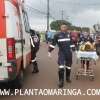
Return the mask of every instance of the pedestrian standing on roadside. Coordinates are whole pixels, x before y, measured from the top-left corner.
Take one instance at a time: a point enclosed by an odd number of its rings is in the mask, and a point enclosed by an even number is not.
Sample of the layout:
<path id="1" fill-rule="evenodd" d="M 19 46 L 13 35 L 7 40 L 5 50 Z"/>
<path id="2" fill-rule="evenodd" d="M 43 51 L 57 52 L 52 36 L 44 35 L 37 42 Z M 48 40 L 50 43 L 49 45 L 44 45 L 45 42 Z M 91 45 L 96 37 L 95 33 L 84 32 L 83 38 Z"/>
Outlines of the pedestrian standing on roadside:
<path id="1" fill-rule="evenodd" d="M 47 32 L 47 37 L 48 43 L 51 43 L 53 38 L 53 33 L 50 31 Z"/>
<path id="2" fill-rule="evenodd" d="M 37 62 L 36 57 L 36 55 L 39 49 L 40 45 L 40 35 L 33 30 L 32 29 L 30 30 L 31 36 L 30 34 L 31 47 L 31 60 L 33 65 L 33 69 L 32 73 L 38 73 L 39 71 Z"/>

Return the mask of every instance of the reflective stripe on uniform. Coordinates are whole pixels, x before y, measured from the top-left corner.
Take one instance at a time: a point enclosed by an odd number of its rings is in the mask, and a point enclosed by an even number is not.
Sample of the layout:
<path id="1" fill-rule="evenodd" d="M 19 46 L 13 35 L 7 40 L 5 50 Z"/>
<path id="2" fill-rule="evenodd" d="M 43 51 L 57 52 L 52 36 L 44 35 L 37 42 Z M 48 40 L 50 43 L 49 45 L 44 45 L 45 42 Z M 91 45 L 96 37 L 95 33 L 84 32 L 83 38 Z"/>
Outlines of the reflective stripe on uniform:
<path id="1" fill-rule="evenodd" d="M 34 60 L 31 61 L 34 62 L 36 61 L 36 57 Z"/>
<path id="2" fill-rule="evenodd" d="M 61 42 L 70 41 L 70 38 L 67 38 L 63 39 L 58 39 L 58 42 Z"/>
<path id="3" fill-rule="evenodd" d="M 33 42 L 32 37 L 30 35 L 31 44 L 34 48 L 35 46 Z"/>
<path id="4" fill-rule="evenodd" d="M 74 45 L 70 45 L 71 48 L 76 46 Z"/>
<path id="5" fill-rule="evenodd" d="M 58 67 L 60 68 L 64 68 L 64 66 L 62 65 L 60 66 Z"/>
<path id="6" fill-rule="evenodd" d="M 66 66 L 67 69 L 71 70 L 71 67 Z"/>
<path id="7" fill-rule="evenodd" d="M 55 46 L 51 45 L 50 46 L 51 48 L 55 48 Z"/>

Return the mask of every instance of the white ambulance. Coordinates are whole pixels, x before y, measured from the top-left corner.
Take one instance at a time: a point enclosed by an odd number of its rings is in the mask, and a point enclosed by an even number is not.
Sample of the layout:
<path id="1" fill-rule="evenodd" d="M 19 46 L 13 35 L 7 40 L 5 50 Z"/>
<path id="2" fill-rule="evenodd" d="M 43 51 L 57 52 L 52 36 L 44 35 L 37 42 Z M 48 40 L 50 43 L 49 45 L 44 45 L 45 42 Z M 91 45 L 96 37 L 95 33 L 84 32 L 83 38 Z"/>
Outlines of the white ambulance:
<path id="1" fill-rule="evenodd" d="M 27 12 L 25 11 L 24 4 L 21 0 L 0 0 L 0 83 L 5 82 L 7 82 L 17 80 L 16 82 L 15 82 L 18 87 L 22 85 L 23 74 L 23 70 L 30 64 L 31 58 L 31 53 L 30 36 L 30 28 L 29 26 Z"/>

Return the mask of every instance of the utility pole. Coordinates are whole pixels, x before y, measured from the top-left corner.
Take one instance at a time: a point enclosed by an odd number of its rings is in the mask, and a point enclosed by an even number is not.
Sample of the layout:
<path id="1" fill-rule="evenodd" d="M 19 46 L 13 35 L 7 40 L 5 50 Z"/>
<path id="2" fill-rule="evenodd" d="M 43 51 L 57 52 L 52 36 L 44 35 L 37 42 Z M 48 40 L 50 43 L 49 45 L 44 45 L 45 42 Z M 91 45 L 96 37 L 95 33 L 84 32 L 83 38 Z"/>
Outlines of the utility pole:
<path id="1" fill-rule="evenodd" d="M 50 3 L 49 5 L 50 1 L 51 0 L 47 0 L 47 31 L 49 31 L 49 24 L 50 12 Z"/>
<path id="2" fill-rule="evenodd" d="M 62 18 L 60 19 L 64 20 L 64 10 L 61 11 L 61 16 Z"/>

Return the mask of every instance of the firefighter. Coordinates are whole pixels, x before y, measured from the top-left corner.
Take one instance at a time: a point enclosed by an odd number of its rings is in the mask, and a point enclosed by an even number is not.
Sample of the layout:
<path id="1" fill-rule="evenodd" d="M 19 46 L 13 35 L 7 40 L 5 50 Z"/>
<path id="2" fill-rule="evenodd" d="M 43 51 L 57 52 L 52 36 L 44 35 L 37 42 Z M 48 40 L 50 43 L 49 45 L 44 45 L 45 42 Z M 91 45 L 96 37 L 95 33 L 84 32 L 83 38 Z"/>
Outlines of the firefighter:
<path id="1" fill-rule="evenodd" d="M 69 34 L 67 25 L 61 25 L 61 31 L 55 35 L 52 43 L 50 44 L 48 52 L 48 56 L 51 56 L 51 53 L 54 48 L 55 48 L 56 44 L 57 44 L 59 48 L 58 59 L 59 71 L 58 69 L 59 81 L 59 88 L 62 88 L 64 85 L 64 74 L 66 68 L 66 81 L 69 83 L 71 83 L 70 75 L 71 73 L 72 59 L 72 52 L 71 48 L 76 46 L 74 44 L 73 46 L 72 40 L 70 36 L 70 32 Z"/>
<path id="2" fill-rule="evenodd" d="M 40 35 L 33 30 L 31 28 L 30 32 L 31 34 L 30 38 L 31 44 L 31 60 L 33 65 L 33 69 L 32 73 L 38 73 L 39 72 L 38 65 L 36 59 L 36 55 L 39 49 L 40 45 Z"/>

